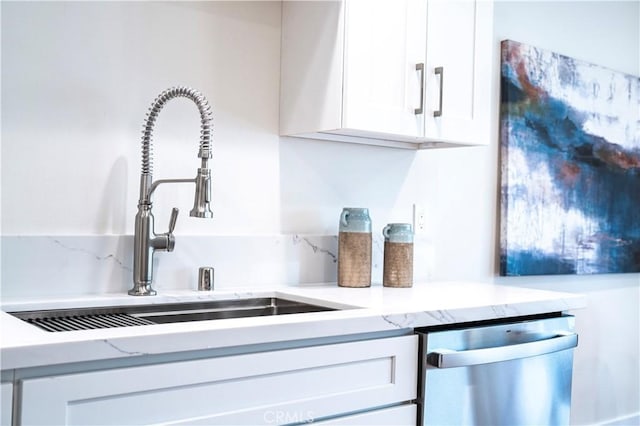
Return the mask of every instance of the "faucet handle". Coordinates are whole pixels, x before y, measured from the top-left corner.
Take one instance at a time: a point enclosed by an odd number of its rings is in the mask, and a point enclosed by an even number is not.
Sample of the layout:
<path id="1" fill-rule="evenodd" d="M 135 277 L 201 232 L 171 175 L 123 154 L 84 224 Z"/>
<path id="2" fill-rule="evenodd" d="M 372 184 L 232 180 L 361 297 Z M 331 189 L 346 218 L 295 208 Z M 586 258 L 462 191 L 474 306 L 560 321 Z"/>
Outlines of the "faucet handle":
<path id="1" fill-rule="evenodd" d="M 172 210 L 169 223 L 169 229 L 168 233 L 170 234 L 174 231 L 176 224 L 179 211 L 179 209 L 174 207 Z"/>
<path id="2" fill-rule="evenodd" d="M 179 214 L 179 209 L 174 207 L 172 210 L 169 223 L 169 231 L 165 234 L 166 238 L 166 251 L 171 252 L 174 250 L 175 244 L 175 238 L 173 234 L 177 220 L 178 212 Z"/>

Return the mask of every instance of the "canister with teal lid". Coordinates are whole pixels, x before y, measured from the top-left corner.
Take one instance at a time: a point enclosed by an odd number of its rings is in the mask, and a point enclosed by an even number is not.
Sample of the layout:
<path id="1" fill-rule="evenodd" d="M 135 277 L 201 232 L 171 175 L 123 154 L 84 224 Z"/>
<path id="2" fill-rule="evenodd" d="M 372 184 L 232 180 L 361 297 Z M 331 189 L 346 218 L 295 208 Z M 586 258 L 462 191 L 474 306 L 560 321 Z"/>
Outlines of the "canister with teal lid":
<path id="1" fill-rule="evenodd" d="M 340 218 L 339 232 L 348 232 L 371 233 L 372 229 L 372 225 L 368 209 L 366 208 L 354 208 L 351 207 L 347 208 L 343 208 Z"/>
<path id="2" fill-rule="evenodd" d="M 405 223 L 393 223 L 386 225 L 382 232 L 385 239 L 384 248 L 383 286 L 388 287 L 412 287 L 413 281 L 413 230 L 411 224 Z"/>
<path id="3" fill-rule="evenodd" d="M 343 208 L 340 216 L 339 231 L 338 262 L 338 285 L 344 287 L 369 287 L 371 283 L 372 238 L 371 231 L 372 226 L 368 208 L 350 208 Z"/>
<path id="4" fill-rule="evenodd" d="M 384 227 L 382 233 L 385 238 L 385 242 L 400 243 L 413 243 L 413 232 L 412 225 L 408 223 L 391 223 Z"/>

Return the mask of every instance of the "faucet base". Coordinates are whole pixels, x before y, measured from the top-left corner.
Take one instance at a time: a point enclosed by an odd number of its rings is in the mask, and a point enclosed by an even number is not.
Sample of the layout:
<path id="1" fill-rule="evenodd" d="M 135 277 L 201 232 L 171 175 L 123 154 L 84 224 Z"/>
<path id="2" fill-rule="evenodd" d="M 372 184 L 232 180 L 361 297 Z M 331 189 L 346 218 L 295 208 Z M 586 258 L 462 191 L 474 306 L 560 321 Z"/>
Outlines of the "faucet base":
<path id="1" fill-rule="evenodd" d="M 136 283 L 132 289 L 128 291 L 128 294 L 132 296 L 154 296 L 158 293 L 156 291 L 152 289 L 151 284 L 140 284 Z"/>

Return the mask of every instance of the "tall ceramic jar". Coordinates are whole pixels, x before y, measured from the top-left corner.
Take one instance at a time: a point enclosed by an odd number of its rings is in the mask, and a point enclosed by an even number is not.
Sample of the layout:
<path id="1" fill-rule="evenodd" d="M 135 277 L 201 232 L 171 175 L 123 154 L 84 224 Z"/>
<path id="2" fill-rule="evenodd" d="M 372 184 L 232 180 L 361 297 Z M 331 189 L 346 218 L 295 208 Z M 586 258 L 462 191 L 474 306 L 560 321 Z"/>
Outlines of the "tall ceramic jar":
<path id="1" fill-rule="evenodd" d="M 369 287 L 371 283 L 372 247 L 371 221 L 368 208 L 344 208 L 340 216 L 338 258 L 338 285 L 344 287 Z"/>
<path id="2" fill-rule="evenodd" d="M 386 226 L 382 232 L 385 239 L 384 248 L 383 286 L 388 287 L 412 287 L 413 281 L 413 232 L 411 224 L 405 223 L 393 223 Z"/>

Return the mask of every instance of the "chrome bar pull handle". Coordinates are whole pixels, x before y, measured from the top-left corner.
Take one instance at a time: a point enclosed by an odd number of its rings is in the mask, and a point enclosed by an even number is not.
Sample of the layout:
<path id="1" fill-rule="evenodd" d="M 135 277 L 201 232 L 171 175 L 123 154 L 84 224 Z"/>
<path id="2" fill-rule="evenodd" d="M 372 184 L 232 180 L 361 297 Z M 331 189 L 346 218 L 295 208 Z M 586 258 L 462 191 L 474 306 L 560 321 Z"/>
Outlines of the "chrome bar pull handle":
<path id="1" fill-rule="evenodd" d="M 438 117 L 442 116 L 443 106 L 443 82 L 444 74 L 443 67 L 439 66 L 441 67 L 436 67 L 434 71 L 436 75 L 439 75 L 439 105 L 438 110 L 434 111 L 433 115 L 434 117 Z"/>
<path id="2" fill-rule="evenodd" d="M 578 342 L 578 336 L 574 333 L 560 333 L 551 338 L 525 343 L 503 346 L 480 349 L 461 351 L 442 349 L 435 350 L 427 354 L 427 364 L 439 368 L 465 367 L 475 365 L 506 361 L 551 353 L 573 348 L 577 346 Z"/>
<path id="3" fill-rule="evenodd" d="M 416 66 L 416 71 L 420 71 L 420 104 L 419 108 L 414 109 L 414 114 L 416 115 L 423 114 L 424 110 L 424 63 L 417 63 Z"/>

